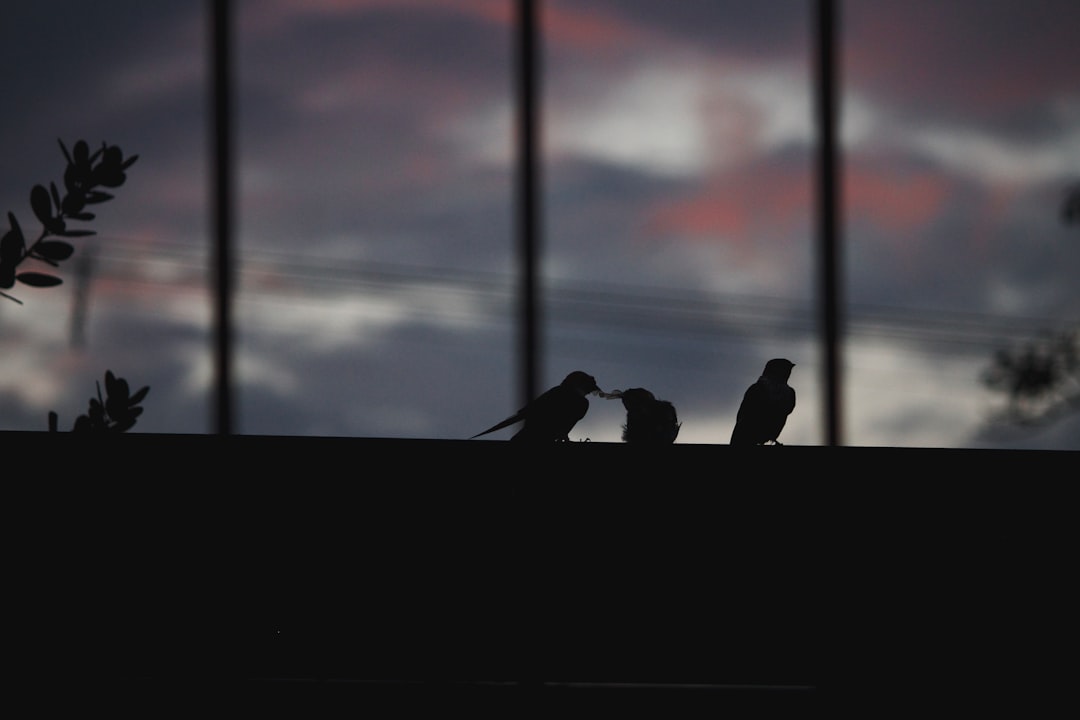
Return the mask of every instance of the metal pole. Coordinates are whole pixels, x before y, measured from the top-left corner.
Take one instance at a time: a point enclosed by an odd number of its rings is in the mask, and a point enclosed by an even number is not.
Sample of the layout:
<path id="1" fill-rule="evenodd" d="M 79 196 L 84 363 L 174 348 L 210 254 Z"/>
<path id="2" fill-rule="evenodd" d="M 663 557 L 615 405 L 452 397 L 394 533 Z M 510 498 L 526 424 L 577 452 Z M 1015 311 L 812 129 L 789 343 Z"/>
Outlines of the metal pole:
<path id="1" fill-rule="evenodd" d="M 537 145 L 539 134 L 538 103 L 539 71 L 537 21 L 537 2 L 530 0 L 517 0 L 517 75 L 515 82 L 517 101 L 517 151 L 518 155 L 517 214 L 519 245 L 520 316 L 519 320 L 522 406 L 536 396 L 538 388 L 540 353 L 540 339 L 538 265 L 540 230 L 539 192 L 540 184 Z"/>
<path id="2" fill-rule="evenodd" d="M 229 435 L 233 432 L 231 360 L 231 281 L 233 269 L 231 253 L 232 231 L 232 177 L 231 38 L 231 4 L 229 0 L 210 0 L 212 32 L 210 67 L 212 78 L 211 86 L 212 128 L 211 166 L 213 170 L 211 203 L 213 212 L 215 329 L 214 336 L 216 395 L 213 419 L 218 434 Z"/>
<path id="3" fill-rule="evenodd" d="M 817 0 L 816 37 L 816 111 L 819 139 L 818 176 L 817 180 L 821 278 L 821 319 L 823 331 L 823 367 L 825 394 L 824 410 L 825 440 L 829 446 L 843 445 L 842 421 L 841 340 L 841 267 L 839 163 L 837 130 L 838 124 L 838 75 L 836 58 L 838 39 L 836 11 L 834 0 Z"/>

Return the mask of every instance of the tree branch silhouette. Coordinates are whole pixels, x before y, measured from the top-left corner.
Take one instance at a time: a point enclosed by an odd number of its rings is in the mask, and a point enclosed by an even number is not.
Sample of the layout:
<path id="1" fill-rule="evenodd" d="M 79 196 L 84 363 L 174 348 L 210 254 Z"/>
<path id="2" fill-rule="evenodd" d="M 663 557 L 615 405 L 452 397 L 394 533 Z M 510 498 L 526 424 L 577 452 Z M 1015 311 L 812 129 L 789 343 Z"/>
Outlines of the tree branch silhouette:
<path id="1" fill-rule="evenodd" d="M 1080 181 L 1076 181 L 1067 192 L 1065 201 L 1062 210 L 1063 221 L 1067 224 L 1080 224 Z"/>
<path id="2" fill-rule="evenodd" d="M 6 292 L 18 282 L 31 287 L 52 287 L 62 284 L 62 279 L 48 272 L 19 271 L 19 266 L 28 259 L 39 261 L 55 268 L 74 253 L 74 246 L 62 238 L 84 237 L 95 234 L 92 230 L 68 227 L 69 221 L 92 221 L 96 216 L 86 208 L 113 199 L 113 194 L 99 188 L 118 188 L 126 182 L 126 171 L 138 158 L 137 154 L 125 159 L 120 146 L 104 144 L 92 154 L 85 140 L 77 140 L 70 153 L 62 140 L 57 140 L 67 162 L 63 177 L 64 195 L 53 181 L 48 188 L 38 183 L 30 192 L 30 205 L 42 228 L 37 238 L 28 245 L 15 213 L 8 212 L 9 229 L 0 240 L 0 295 L 21 305 L 22 301 Z M 96 399 L 91 397 L 88 412 L 76 418 L 72 432 L 124 432 L 132 427 L 144 409 L 138 405 L 150 390 L 147 385 L 131 395 L 127 381 L 106 369 L 104 398 L 98 383 Z M 58 428 L 58 414 L 50 411 L 48 418 L 49 430 L 55 432 Z"/>
<path id="3" fill-rule="evenodd" d="M 1007 394 L 1007 404 L 999 419 L 1019 425 L 1036 425 L 1048 422 L 1063 414 L 1080 408 L 1080 327 L 1071 327 L 1056 333 L 1047 333 L 1043 338 L 1032 341 L 1018 348 L 999 350 L 990 365 L 983 371 L 981 379 L 986 387 Z M 1067 189 L 1061 211 L 1063 221 L 1066 225 L 1080 224 L 1080 182 L 1075 182 Z"/>
<path id="4" fill-rule="evenodd" d="M 1005 420 L 1022 425 L 1035 425 L 1049 421 L 1063 413 L 1080 407 L 1080 329 L 1069 329 L 1026 344 L 1016 349 L 998 351 L 990 367 L 983 372 L 982 381 L 987 387 L 1007 394 L 1007 405 L 1001 417 Z"/>
<path id="5" fill-rule="evenodd" d="M 149 386 L 143 387 L 132 395 L 125 379 L 117 377 L 110 371 L 106 371 L 105 378 L 106 397 L 102 397 L 100 382 L 97 386 L 97 397 L 90 399 L 88 412 L 77 417 L 71 432 L 123 432 L 134 426 L 137 418 L 144 410 L 138 405 L 149 392 Z M 56 412 L 49 412 L 49 431 L 55 433 L 58 429 L 58 416 Z"/>
<path id="6" fill-rule="evenodd" d="M 58 141 L 67 163 L 63 179 L 65 191 L 62 196 L 55 182 L 51 182 L 48 188 L 40 184 L 33 186 L 30 196 L 31 208 L 42 225 L 41 233 L 29 246 L 15 214 L 9 211 L 8 218 L 10 227 L 0 240 L 0 294 L 19 304 L 23 303 L 7 291 L 17 282 L 34 287 L 51 287 L 63 283 L 60 278 L 52 274 L 33 271 L 18 271 L 19 266 L 27 259 L 34 259 L 56 268 L 73 254 L 74 248 L 67 240 L 49 238 L 70 238 L 94 235 L 94 230 L 68 228 L 69 220 L 92 221 L 96 216 L 86 208 L 113 199 L 113 194 L 97 188 L 117 188 L 125 182 L 127 169 L 138 159 L 138 154 L 125 159 L 120 146 L 104 144 L 92 154 L 86 141 L 78 140 L 70 153 L 62 140 Z"/>

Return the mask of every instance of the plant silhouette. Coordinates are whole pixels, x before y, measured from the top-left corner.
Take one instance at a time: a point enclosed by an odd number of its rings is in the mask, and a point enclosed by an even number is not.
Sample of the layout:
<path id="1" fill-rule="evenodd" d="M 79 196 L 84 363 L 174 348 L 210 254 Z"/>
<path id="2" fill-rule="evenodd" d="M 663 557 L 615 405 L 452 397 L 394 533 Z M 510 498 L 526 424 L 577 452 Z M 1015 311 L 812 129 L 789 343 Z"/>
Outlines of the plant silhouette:
<path id="1" fill-rule="evenodd" d="M 117 377 L 110 371 L 106 371 L 105 378 L 106 396 L 102 397 L 100 382 L 97 386 L 97 396 L 90 399 L 88 412 L 77 417 L 71 432 L 123 432 L 134 426 L 137 418 L 144 410 L 139 404 L 149 392 L 149 386 L 145 386 L 131 395 L 128 382 L 124 379 Z M 49 416 L 49 432 L 56 432 L 58 428 L 58 414 L 50 411 Z"/>
<path id="2" fill-rule="evenodd" d="M 1007 394 L 1007 406 L 997 419 L 1021 425 L 1034 425 L 1047 422 L 1064 413 L 1080 408 L 1080 327 L 1073 326 L 1053 333 L 1049 333 L 1018 348 L 999 350 L 981 376 L 982 383 L 988 388 Z M 1080 182 L 1075 182 L 1067 189 L 1061 211 L 1063 224 L 1080 224 Z"/>
<path id="3" fill-rule="evenodd" d="M 69 220 L 90 221 L 96 217 L 86 207 L 112 200 L 113 195 L 99 188 L 117 188 L 125 182 L 127 169 L 138 159 L 138 154 L 125 159 L 120 146 L 104 144 L 92 154 L 85 140 L 77 140 L 70 153 L 62 140 L 58 140 L 67 163 L 63 178 L 65 193 L 61 194 L 55 182 L 51 182 L 48 188 L 40 184 L 33 186 L 30 196 L 31 208 L 43 227 L 36 240 L 28 246 L 22 229 L 14 213 L 8 212 L 9 228 L 0 240 L 0 295 L 21 304 L 20 300 L 6 292 L 17 282 L 34 287 L 50 287 L 63 283 L 60 278 L 49 273 L 17 270 L 25 260 L 32 259 L 56 267 L 73 254 L 74 248 L 67 240 L 50 238 L 71 238 L 93 235 L 95 231 L 68 227 Z"/>
<path id="4" fill-rule="evenodd" d="M 1066 198 L 1062 208 L 1062 216 L 1065 224 L 1080 224 L 1080 181 L 1078 181 L 1067 191 Z"/>
<path id="5" fill-rule="evenodd" d="M 14 212 L 8 212 L 9 228 L 0 239 L 0 294 L 21 305 L 21 301 L 7 292 L 16 282 L 33 287 L 52 287 L 62 284 L 61 278 L 47 272 L 19 271 L 19 266 L 29 258 L 56 267 L 74 253 L 74 246 L 62 238 L 84 237 L 95 234 L 92 230 L 68 227 L 69 220 L 92 221 L 96 216 L 86 208 L 113 199 L 113 194 L 99 188 L 117 188 L 126 181 L 126 171 L 138 158 L 137 154 L 125 159 L 120 146 L 104 144 L 92 154 L 86 140 L 77 141 L 70 152 L 62 140 L 57 140 L 67 162 L 63 177 L 64 191 L 62 195 L 54 181 L 47 187 L 38 183 L 30 192 L 30 206 L 43 227 L 37 238 L 29 246 Z M 107 370 L 105 376 L 106 395 L 103 399 L 99 382 L 96 398 L 91 398 L 88 412 L 76 419 L 72 432 L 123 432 L 133 427 L 143 408 L 138 406 L 150 389 L 147 385 L 132 395 L 126 380 Z M 48 418 L 50 432 L 58 430 L 58 414 L 50 411 Z"/>
<path id="6" fill-rule="evenodd" d="M 1069 329 L 1029 343 L 1017 349 L 997 351 L 992 364 L 982 373 L 982 381 L 988 388 L 1006 393 L 1008 404 L 1001 418 L 1019 424 L 1036 424 L 1047 421 L 1064 412 L 1080 406 L 1080 329 Z"/>

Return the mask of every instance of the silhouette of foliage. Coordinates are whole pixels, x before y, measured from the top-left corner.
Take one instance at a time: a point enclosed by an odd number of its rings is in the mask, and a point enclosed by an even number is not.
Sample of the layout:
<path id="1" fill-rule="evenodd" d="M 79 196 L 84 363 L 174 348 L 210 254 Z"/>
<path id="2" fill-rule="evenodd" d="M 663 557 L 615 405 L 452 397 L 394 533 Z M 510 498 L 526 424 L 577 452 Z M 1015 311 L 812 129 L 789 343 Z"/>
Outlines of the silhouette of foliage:
<path id="1" fill-rule="evenodd" d="M 986 386 L 994 390 L 1006 393 L 1008 402 L 1002 419 L 1022 424 L 1031 424 L 1045 421 L 1068 409 L 1080 406 L 1080 329 L 1071 329 L 1027 344 L 1017 349 L 998 351 L 990 367 L 983 373 L 982 380 Z"/>
<path id="2" fill-rule="evenodd" d="M 71 432 L 124 432 L 134 426 L 138 417 L 144 410 L 139 404 L 149 392 L 149 386 L 145 386 L 131 395 L 128 383 L 125 379 L 117 377 L 110 371 L 106 371 L 105 378 L 106 396 L 102 397 L 100 382 L 97 386 L 97 397 L 90 399 L 88 412 L 77 417 Z M 49 430 L 56 433 L 58 426 L 58 415 L 54 412 L 49 412 Z"/>
<path id="3" fill-rule="evenodd" d="M 137 154 L 126 159 L 118 146 L 105 144 L 92 153 L 84 140 L 77 141 L 70 153 L 62 140 L 58 141 L 67 163 L 63 178 L 65 192 L 61 194 L 54 181 L 48 188 L 39 184 L 33 187 L 30 194 L 31 209 L 43 227 L 36 240 L 28 246 L 21 227 L 14 213 L 8 212 L 9 229 L 0 238 L 0 295 L 22 305 L 18 299 L 3 291 L 11 288 L 17 282 L 34 287 L 50 287 L 63 283 L 60 278 L 48 273 L 17 270 L 25 260 L 32 259 L 56 267 L 74 253 L 74 246 L 65 240 L 48 238 L 69 238 L 93 235 L 95 231 L 67 226 L 70 220 L 91 221 L 96 217 L 86 207 L 111 200 L 113 195 L 99 188 L 117 188 L 126 181 L 126 171 L 138 158 Z M 149 391 L 148 385 L 132 395 L 127 381 L 107 370 L 105 376 L 106 395 L 103 399 L 99 382 L 96 397 L 90 399 L 88 412 L 76 419 L 72 432 L 124 432 L 132 427 L 143 410 L 139 405 Z M 55 432 L 58 427 L 58 413 L 50 412 L 48 418 L 49 430 Z"/>
<path id="4" fill-rule="evenodd" d="M 1067 411 L 1080 408 L 1080 328 L 1074 328 L 1055 333 L 1047 333 L 1044 337 L 1012 350 L 999 350 L 988 368 L 983 372 L 981 380 L 987 388 L 1007 394 L 1007 405 L 996 419 L 1016 424 L 1029 425 L 1044 423 Z M 1065 224 L 1080 224 L 1080 180 L 1067 188 L 1062 209 L 1062 219 Z"/>
<path id="5" fill-rule="evenodd" d="M 0 239 L 0 294 L 20 304 L 18 299 L 4 291 L 13 287 L 16 282 L 33 287 L 50 287 L 63 283 L 60 278 L 49 273 L 17 270 L 26 259 L 34 259 L 56 268 L 73 254 L 74 248 L 67 240 L 50 238 L 71 238 L 93 235 L 95 231 L 67 226 L 70 221 L 92 221 L 96 216 L 86 208 L 112 199 L 113 195 L 99 188 L 117 188 L 125 182 L 127 169 L 138 159 L 138 154 L 125 159 L 119 146 L 104 144 L 92 154 L 88 143 L 78 140 L 70 153 L 62 140 L 57 140 L 68 164 L 63 175 L 64 193 L 60 193 L 54 181 L 48 187 L 38 184 L 32 188 L 30 196 L 31 209 L 43 226 L 38 238 L 28 246 L 22 229 L 14 213 L 8 212 L 9 228 Z"/>
<path id="6" fill-rule="evenodd" d="M 1076 182 L 1068 191 L 1066 197 L 1062 211 L 1065 224 L 1080 224 L 1080 182 Z"/>

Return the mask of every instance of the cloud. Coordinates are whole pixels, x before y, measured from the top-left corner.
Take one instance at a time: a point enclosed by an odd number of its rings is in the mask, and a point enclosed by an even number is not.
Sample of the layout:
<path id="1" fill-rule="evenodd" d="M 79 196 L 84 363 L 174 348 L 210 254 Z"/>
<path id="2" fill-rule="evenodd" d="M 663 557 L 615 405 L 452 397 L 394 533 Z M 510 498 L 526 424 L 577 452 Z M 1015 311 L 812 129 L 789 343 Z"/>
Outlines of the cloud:
<path id="1" fill-rule="evenodd" d="M 556 93 L 547 115 L 546 151 L 557 161 L 562 156 L 578 156 L 616 164 L 667 177 L 698 177 L 734 167 L 787 147 L 809 144 L 813 139 L 809 110 L 809 90 L 795 68 L 783 65 L 758 67 L 712 61 L 706 57 L 685 57 L 678 55 L 630 66 L 599 84 L 592 92 L 564 97 Z"/>
<path id="2" fill-rule="evenodd" d="M 703 95 L 702 78 L 693 74 L 680 73 L 674 68 L 647 66 L 612 84 L 593 103 L 575 103 L 569 107 L 553 106 L 544 140 L 547 156 L 558 162 L 562 156 L 582 157 L 634 168 L 643 172 L 676 177 L 700 175 L 708 168 L 710 156 L 709 131 L 706 119 L 699 110 Z"/>
<path id="3" fill-rule="evenodd" d="M 262 0 L 238 5 L 241 278 L 246 282 L 239 363 L 244 431 L 461 438 L 516 409 L 513 271 L 513 3 L 479 0 Z M 725 442 L 741 391 L 770 354 L 799 354 L 800 405 L 785 434 L 790 443 L 820 443 L 813 326 L 812 123 L 808 3 L 594 2 L 543 2 L 545 143 L 545 375 L 583 364 L 610 385 L 648 385 L 680 407 L 685 442 Z M 988 317 L 1031 313 L 1028 325 L 1075 316 L 1076 243 L 1063 242 L 1055 184 L 1076 166 L 1078 113 L 1072 2 L 907 4 L 872 1 L 844 6 L 847 280 L 853 318 L 872 305 L 900 310 L 854 328 L 848 395 L 855 443 L 970 443 L 985 396 L 969 372 L 986 348 Z M 204 5 L 123 1 L 109 9 L 57 2 L 11 6 L 16 37 L 53 37 L 63 54 L 10 40 L 2 47 L 16 103 L 5 114 L 7 170 L 0 196 L 25 220 L 29 185 L 61 173 L 55 138 L 108 140 L 142 156 L 128 183 L 99 218 L 102 275 L 94 290 L 88 352 L 53 366 L 46 358 L 65 344 L 68 303 L 33 303 L 52 323 L 29 322 L 28 307 L 5 308 L 5 348 L 25 359 L 7 364 L 2 385 L 19 423 L 38 428 L 51 401 L 69 422 L 107 366 L 152 389 L 140 428 L 204 432 L 209 414 L 211 332 L 205 261 L 208 248 Z M 620 408 L 608 403 L 582 428 L 594 438 L 617 440 Z M 946 347 L 926 328 L 948 311 L 970 314 L 956 342 Z"/>
<path id="4" fill-rule="evenodd" d="M 901 107 L 915 108 L 919 114 L 952 119 L 1015 112 L 1057 96 L 1075 93 L 1075 66 L 1078 58 L 1075 37 L 1076 5 L 1068 0 L 1038 0 L 1029 3 L 1012 0 L 959 0 L 947 3 L 896 3 L 889 0 L 866 0 L 844 6 L 843 27 L 844 52 L 843 77 L 850 86 Z"/>
<path id="5" fill-rule="evenodd" d="M 979 178 L 990 184 L 1035 184 L 1057 181 L 1064 182 L 1076 172 L 1077 163 L 1080 159 L 1080 126 L 1073 126 L 1062 135 L 1040 142 L 1015 142 L 967 128 L 928 128 L 914 129 L 909 136 L 909 143 L 912 150 L 935 160 L 947 169 L 970 177 Z"/>
<path id="6" fill-rule="evenodd" d="M 873 163 L 861 163 L 856 160 L 844 167 L 842 196 L 847 217 L 858 224 L 863 221 L 876 224 L 893 232 L 905 234 L 918 244 L 919 231 L 934 222 L 945 209 L 950 196 L 955 190 L 955 183 L 939 172 L 923 168 L 914 168 L 907 172 L 901 172 L 895 164 Z"/>

